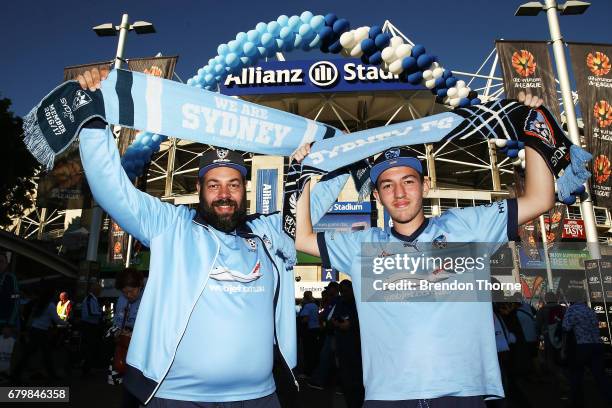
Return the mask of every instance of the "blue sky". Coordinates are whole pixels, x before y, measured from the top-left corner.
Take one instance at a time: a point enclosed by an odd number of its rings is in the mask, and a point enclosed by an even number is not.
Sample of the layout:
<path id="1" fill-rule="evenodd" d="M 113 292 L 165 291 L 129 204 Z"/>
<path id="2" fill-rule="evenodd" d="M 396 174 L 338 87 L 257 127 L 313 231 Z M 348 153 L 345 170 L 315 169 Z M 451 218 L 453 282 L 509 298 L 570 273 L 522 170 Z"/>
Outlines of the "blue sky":
<path id="1" fill-rule="evenodd" d="M 130 33 L 126 49 L 126 57 L 152 56 L 159 52 L 165 55 L 180 55 L 176 73 L 185 80 L 216 54 L 217 45 L 233 39 L 238 32 L 251 30 L 260 21 L 275 20 L 280 14 L 293 15 L 308 9 L 316 14 L 334 13 L 349 20 L 353 27 L 381 24 L 388 19 L 414 42 L 423 44 L 431 54 L 438 55 L 444 67 L 473 73 L 493 48 L 495 39 L 547 40 L 549 34 L 545 16 L 531 17 L 514 17 L 515 9 L 525 1 L 505 0 L 467 0 L 419 1 L 407 0 L 345 1 L 294 0 L 288 1 L 252 1 L 232 0 L 218 1 L 154 0 L 108 1 L 96 2 L 80 0 L 44 1 L 21 1 L 4 2 L 0 15 L 0 36 L 3 40 L 0 74 L 0 97 L 12 98 L 14 111 L 21 116 L 28 112 L 43 96 L 62 80 L 63 67 L 114 58 L 117 37 L 97 37 L 90 27 L 107 22 L 119 23 L 123 12 L 129 13 L 131 21 L 146 20 L 155 23 L 157 34 L 140 36 Z M 561 17 L 562 30 L 566 40 L 612 44 L 612 0 L 591 0 L 592 5 L 585 15 Z M 312 51 L 307 58 L 317 58 L 320 54 Z M 296 59 L 296 52 L 286 57 Z"/>

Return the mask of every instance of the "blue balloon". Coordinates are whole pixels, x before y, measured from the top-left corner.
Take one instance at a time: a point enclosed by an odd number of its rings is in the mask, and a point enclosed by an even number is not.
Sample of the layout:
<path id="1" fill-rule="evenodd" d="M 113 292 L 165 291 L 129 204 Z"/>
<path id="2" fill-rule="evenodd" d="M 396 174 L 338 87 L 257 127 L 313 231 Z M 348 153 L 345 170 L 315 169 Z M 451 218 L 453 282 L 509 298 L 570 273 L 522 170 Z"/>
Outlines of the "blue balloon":
<path id="1" fill-rule="evenodd" d="M 328 46 L 329 52 L 336 54 L 341 52 L 343 48 L 339 40 L 337 40 Z"/>
<path id="2" fill-rule="evenodd" d="M 375 52 L 369 56 L 369 63 L 373 65 L 378 65 L 382 63 L 382 58 L 381 51 L 377 51 Z"/>
<path id="3" fill-rule="evenodd" d="M 519 150 L 508 147 L 506 154 L 507 156 L 511 158 L 515 158 L 518 157 L 518 151 Z"/>
<path id="4" fill-rule="evenodd" d="M 518 149 L 518 141 L 516 140 L 508 140 L 506 144 L 506 146 L 510 149 Z"/>
<path id="5" fill-rule="evenodd" d="M 229 48 L 228 48 L 227 44 L 220 44 L 217 48 L 217 53 L 220 55 L 225 55 L 229 52 Z"/>
<path id="6" fill-rule="evenodd" d="M 325 23 L 328 26 L 332 27 L 337 20 L 338 20 L 337 16 L 333 13 L 329 13 L 324 17 Z"/>
<path id="7" fill-rule="evenodd" d="M 448 77 L 450 78 L 446 79 L 446 86 L 449 88 L 454 87 L 456 85 L 457 81 L 458 80 L 454 77 Z"/>
<path id="8" fill-rule="evenodd" d="M 518 147 L 519 149 L 523 149 L 525 147 L 525 143 L 519 140 L 518 143 Z"/>
<path id="9" fill-rule="evenodd" d="M 293 31 L 288 27 L 282 27 L 279 33 L 279 37 L 284 40 L 291 39 L 293 38 Z"/>
<path id="10" fill-rule="evenodd" d="M 223 55 L 217 55 L 214 59 L 214 64 L 216 65 L 220 64 L 224 62 L 224 56 L 228 54 L 226 52 L 226 54 L 222 56 Z M 229 53 L 229 50 L 228 51 Z"/>
<path id="11" fill-rule="evenodd" d="M 240 71 L 242 68 L 242 66 L 249 66 L 253 65 L 254 61 L 249 57 L 245 56 L 239 58 L 240 60 L 240 62 L 236 68 L 237 68 L 236 71 Z M 257 52 L 256 48 L 254 48 L 256 52 Z"/>
<path id="12" fill-rule="evenodd" d="M 161 143 L 161 136 L 158 134 L 153 134 L 151 138 L 152 141 L 157 144 Z"/>
<path id="13" fill-rule="evenodd" d="M 414 85 L 419 84 L 422 80 L 423 79 L 422 72 L 418 71 L 408 75 L 407 78 L 408 82 Z"/>
<path id="14" fill-rule="evenodd" d="M 333 24 L 333 31 L 337 34 L 341 34 L 349 30 L 350 28 L 350 23 L 345 19 L 337 19 Z"/>
<path id="15" fill-rule="evenodd" d="M 267 31 L 274 36 L 276 36 L 280 31 L 281 27 L 276 21 L 272 21 L 267 24 Z"/>
<path id="16" fill-rule="evenodd" d="M 471 106 L 472 105 L 480 105 L 482 102 L 480 98 L 475 98 L 470 101 Z"/>
<path id="17" fill-rule="evenodd" d="M 368 34 L 369 38 L 371 39 L 375 39 L 375 37 L 382 33 L 382 28 L 379 26 L 378 26 L 374 25 L 376 26 L 371 26 L 369 31 Z"/>
<path id="18" fill-rule="evenodd" d="M 262 34 L 261 39 L 261 44 L 267 49 L 272 45 L 274 41 L 274 36 L 273 38 L 272 34 L 265 32 L 267 33 Z"/>
<path id="19" fill-rule="evenodd" d="M 470 106 L 470 100 L 467 98 L 461 98 L 459 102 L 459 107 L 465 107 Z M 517 152 L 517 157 L 518 155 L 518 150 Z"/>
<path id="20" fill-rule="evenodd" d="M 289 17 L 285 15 L 282 15 L 278 17 L 276 21 L 282 27 L 286 27 L 288 24 Z"/>
<path id="21" fill-rule="evenodd" d="M 327 26 L 322 28 L 319 32 L 319 36 L 320 36 L 322 42 L 328 44 L 332 42 L 331 40 L 334 35 L 333 29 Z"/>
<path id="22" fill-rule="evenodd" d="M 321 40 L 320 41 L 320 37 L 318 34 L 310 41 L 309 46 L 312 49 L 319 47 Z"/>
<path id="23" fill-rule="evenodd" d="M 256 26 L 256 28 L 255 29 L 261 34 L 268 32 L 267 28 L 267 24 L 263 22 L 259 22 Z"/>
<path id="24" fill-rule="evenodd" d="M 204 79 L 206 83 L 212 83 L 214 79 L 214 75 L 213 75 L 209 73 L 205 75 Z"/>
<path id="25" fill-rule="evenodd" d="M 417 57 L 417 64 L 420 69 L 424 70 L 430 67 L 433 62 L 433 57 L 430 55 L 426 54 L 422 54 Z"/>
<path id="26" fill-rule="evenodd" d="M 323 16 L 319 15 L 317 15 L 312 18 L 309 23 L 311 27 L 312 27 L 314 31 L 319 32 L 325 25 L 325 20 Z"/>
<path id="27" fill-rule="evenodd" d="M 375 37 L 375 44 L 378 49 L 381 50 L 388 46 L 390 41 L 391 37 L 388 33 L 381 33 Z"/>
<path id="28" fill-rule="evenodd" d="M 408 75 L 418 70 L 417 62 L 416 58 L 415 58 L 411 56 L 409 57 L 405 57 L 402 61 L 402 67 L 404 73 L 405 71 Z"/>
<path id="29" fill-rule="evenodd" d="M 445 88 L 445 79 L 441 77 L 435 79 L 435 85 L 434 87 L 439 89 L 440 88 Z"/>
<path id="30" fill-rule="evenodd" d="M 425 48 L 423 45 L 417 44 L 412 48 L 411 54 L 416 58 L 421 55 L 425 53 Z"/>
<path id="31" fill-rule="evenodd" d="M 293 30 L 291 31 L 297 32 L 302 23 L 302 22 L 299 17 L 300 16 L 293 15 L 295 16 L 290 17 L 288 21 L 287 27 L 291 28 Z"/>
<path id="32" fill-rule="evenodd" d="M 261 46 L 259 47 L 257 47 L 260 57 L 267 57 L 267 49 L 265 47 Z"/>
<path id="33" fill-rule="evenodd" d="M 244 42 L 248 40 L 247 35 L 245 32 L 238 32 L 236 36 L 236 41 L 237 41 L 242 44 L 244 44 Z"/>
<path id="34" fill-rule="evenodd" d="M 256 30 L 249 30 L 247 33 L 247 40 L 255 44 L 257 44 L 259 41 L 261 33 Z"/>
<path id="35" fill-rule="evenodd" d="M 257 48 L 254 43 L 253 43 L 249 41 L 243 44 L 243 52 L 245 56 L 250 57 L 251 57 L 257 54 Z"/>
<path id="36" fill-rule="evenodd" d="M 189 78 L 187 81 L 187 85 L 192 86 L 193 86 L 195 81 L 194 78 Z"/>
<path id="37" fill-rule="evenodd" d="M 445 97 L 447 94 L 447 88 L 441 88 L 436 91 L 437 96 L 441 97 Z"/>
<path id="38" fill-rule="evenodd" d="M 238 65 L 239 61 L 239 60 L 238 56 L 234 53 L 230 53 L 226 55 L 225 59 L 225 63 L 230 67 L 234 67 Z"/>
<path id="39" fill-rule="evenodd" d="M 445 69 L 442 75 L 442 78 L 446 79 L 445 80 L 451 77 L 452 77 L 452 72 L 449 70 L 447 70 Z"/>
<path id="40" fill-rule="evenodd" d="M 365 65 L 369 65 L 370 63 L 369 58 L 366 54 L 362 54 L 360 58 L 363 64 Z"/>
<path id="41" fill-rule="evenodd" d="M 275 39 L 275 42 L 277 50 L 281 50 L 284 46 L 284 41 L 281 39 Z"/>
<path id="42" fill-rule="evenodd" d="M 144 148 L 144 147 L 148 145 L 151 141 L 151 136 L 150 136 L 147 134 L 145 134 L 141 139 L 141 143 L 143 146 L 143 150 Z"/>
<path id="43" fill-rule="evenodd" d="M 365 38 L 367 39 L 362 40 L 360 44 L 362 49 L 363 53 L 369 56 L 369 55 L 373 54 L 376 50 L 375 41 L 369 38 Z"/>
<path id="44" fill-rule="evenodd" d="M 305 11 L 300 15 L 300 19 L 305 23 L 309 23 L 313 16 L 313 13 L 309 11 Z"/>
<path id="45" fill-rule="evenodd" d="M 302 42 L 302 38 L 299 34 L 295 34 L 295 38 L 293 44 L 295 48 L 296 48 L 300 47 Z"/>
<path id="46" fill-rule="evenodd" d="M 228 42 L 228 44 L 229 52 L 226 56 L 230 53 L 235 53 L 241 48 L 241 44 L 239 41 L 235 40 L 232 40 Z"/>
<path id="47" fill-rule="evenodd" d="M 306 38 L 309 37 L 312 32 L 312 28 L 308 23 L 307 25 L 306 23 L 301 25 L 298 32 L 301 36 Z"/>

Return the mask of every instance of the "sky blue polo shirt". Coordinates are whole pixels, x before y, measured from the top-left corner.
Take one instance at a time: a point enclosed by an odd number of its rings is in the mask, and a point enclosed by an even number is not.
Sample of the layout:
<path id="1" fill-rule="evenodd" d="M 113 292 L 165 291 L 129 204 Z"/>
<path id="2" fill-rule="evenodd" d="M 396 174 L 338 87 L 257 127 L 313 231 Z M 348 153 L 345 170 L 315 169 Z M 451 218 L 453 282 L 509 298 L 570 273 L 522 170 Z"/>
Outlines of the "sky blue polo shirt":
<path id="1" fill-rule="evenodd" d="M 391 235 L 378 228 L 349 233 L 327 232 L 318 234 L 317 238 L 323 263 L 349 274 L 353 282 L 360 323 L 364 382 L 367 400 L 400 400 L 423 399 L 451 396 L 504 395 L 498 365 L 492 305 L 485 302 L 363 302 L 361 298 L 362 286 L 360 257 L 361 243 L 394 242 L 422 248 L 431 248 L 433 241 L 443 239 L 449 242 L 504 242 L 517 236 L 517 200 L 505 200 L 481 206 L 446 211 L 442 216 L 427 219 L 412 236 L 404 236 L 393 230 Z"/>

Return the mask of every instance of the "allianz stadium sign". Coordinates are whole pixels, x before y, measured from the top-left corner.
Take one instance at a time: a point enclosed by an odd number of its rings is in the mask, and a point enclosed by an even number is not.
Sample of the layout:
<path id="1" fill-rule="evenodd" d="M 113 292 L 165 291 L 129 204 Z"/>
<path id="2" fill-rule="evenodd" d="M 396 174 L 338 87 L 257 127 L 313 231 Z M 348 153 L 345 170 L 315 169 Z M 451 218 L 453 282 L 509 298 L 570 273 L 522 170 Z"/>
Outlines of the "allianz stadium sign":
<path id="1" fill-rule="evenodd" d="M 265 62 L 255 67 L 244 68 L 237 73 L 228 75 L 220 87 L 221 94 L 229 95 L 278 94 L 345 92 L 399 90 L 425 90 L 424 86 L 410 84 L 402 80 L 396 75 L 384 71 L 378 67 L 363 64 L 360 59 L 334 59 L 317 61 L 275 61 Z"/>

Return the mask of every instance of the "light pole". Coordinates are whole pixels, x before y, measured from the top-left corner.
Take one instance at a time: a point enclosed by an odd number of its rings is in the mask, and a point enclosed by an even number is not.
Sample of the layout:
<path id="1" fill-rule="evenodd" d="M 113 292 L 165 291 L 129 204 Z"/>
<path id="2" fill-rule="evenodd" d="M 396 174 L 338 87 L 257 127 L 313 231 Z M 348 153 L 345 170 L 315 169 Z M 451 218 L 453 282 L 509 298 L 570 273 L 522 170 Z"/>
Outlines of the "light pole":
<path id="1" fill-rule="evenodd" d="M 536 16 L 542 11 L 546 12 L 560 87 L 567 120 L 568 133 L 571 141 L 580 147 L 579 131 L 572 97 L 563 39 L 560 29 L 557 12 L 563 15 L 576 15 L 584 13 L 591 4 L 587 2 L 570 0 L 559 6 L 555 0 L 545 0 L 545 4 L 535 1 L 522 4 L 515 13 L 516 16 Z M 587 241 L 592 260 L 601 258 L 598 242 L 598 237 L 590 192 L 586 181 L 585 186 L 586 192 L 586 199 L 580 201 L 581 214 L 584 221 Z"/>
<path id="2" fill-rule="evenodd" d="M 155 29 L 152 23 L 144 21 L 137 21 L 132 24 L 129 23 L 129 18 L 128 14 L 123 14 L 120 26 L 115 26 L 111 23 L 105 23 L 92 28 L 98 36 L 116 36 L 119 32 L 119 37 L 114 65 L 114 69 L 121 68 L 124 57 L 124 52 L 128 31 L 134 31 L 138 34 L 146 34 L 155 33 Z M 99 233 L 101 225 L 103 212 L 94 199 L 92 207 L 92 213 L 86 260 L 92 262 L 97 261 L 97 257 L 99 240 Z"/>

